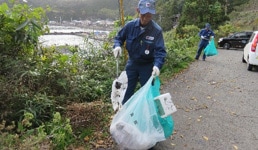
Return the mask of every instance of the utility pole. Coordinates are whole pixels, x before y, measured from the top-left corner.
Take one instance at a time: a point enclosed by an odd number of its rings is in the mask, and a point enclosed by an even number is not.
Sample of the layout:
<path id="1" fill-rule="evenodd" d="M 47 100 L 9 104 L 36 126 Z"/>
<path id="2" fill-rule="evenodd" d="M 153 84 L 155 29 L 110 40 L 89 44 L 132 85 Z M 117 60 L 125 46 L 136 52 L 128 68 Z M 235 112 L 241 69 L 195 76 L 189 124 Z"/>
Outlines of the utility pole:
<path id="1" fill-rule="evenodd" d="M 125 25 L 124 14 L 123 0 L 119 0 L 119 8 L 120 16 L 121 26 L 124 26 Z M 126 50 L 124 50 L 124 59 L 126 62 L 128 58 L 128 54 Z M 125 42 L 123 47 L 125 47 L 125 43 L 126 44 Z"/>
<path id="2" fill-rule="evenodd" d="M 119 0 L 119 6 L 120 18 L 121 24 L 123 27 L 125 23 L 124 18 L 124 11 L 123 4 L 123 0 Z"/>

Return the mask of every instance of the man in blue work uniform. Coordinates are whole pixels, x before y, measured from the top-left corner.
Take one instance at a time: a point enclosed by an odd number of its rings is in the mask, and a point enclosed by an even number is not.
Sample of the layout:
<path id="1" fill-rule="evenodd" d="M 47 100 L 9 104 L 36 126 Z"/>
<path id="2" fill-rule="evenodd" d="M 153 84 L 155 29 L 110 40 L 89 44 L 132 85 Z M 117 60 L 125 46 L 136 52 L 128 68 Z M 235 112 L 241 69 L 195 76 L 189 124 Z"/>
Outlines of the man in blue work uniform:
<path id="1" fill-rule="evenodd" d="M 211 24 L 207 23 L 205 24 L 205 28 L 200 30 L 199 35 L 201 39 L 201 41 L 199 43 L 198 49 L 196 54 L 195 59 L 198 60 L 202 52 L 209 43 L 210 38 L 214 38 L 215 34 L 213 32 L 210 27 L 210 25 Z M 204 62 L 206 58 L 206 57 L 205 53 L 203 53 L 203 57 L 202 58 Z"/>
<path id="2" fill-rule="evenodd" d="M 163 65 L 165 61 L 166 54 L 167 54 L 165 49 L 163 36 L 161 27 L 156 23 L 152 19 L 152 15 L 155 14 L 155 0 L 140 0 L 138 4 L 137 12 L 139 13 L 139 18 L 133 20 L 129 22 L 119 31 L 114 40 L 113 53 L 116 58 L 121 55 L 122 51 L 121 47 L 126 41 L 126 45 L 125 47 L 128 52 L 129 56 L 126 66 L 126 72 L 128 79 L 128 85 L 122 104 L 124 104 L 134 93 L 138 80 L 142 86 L 147 82 L 151 75 L 158 76 Z"/>

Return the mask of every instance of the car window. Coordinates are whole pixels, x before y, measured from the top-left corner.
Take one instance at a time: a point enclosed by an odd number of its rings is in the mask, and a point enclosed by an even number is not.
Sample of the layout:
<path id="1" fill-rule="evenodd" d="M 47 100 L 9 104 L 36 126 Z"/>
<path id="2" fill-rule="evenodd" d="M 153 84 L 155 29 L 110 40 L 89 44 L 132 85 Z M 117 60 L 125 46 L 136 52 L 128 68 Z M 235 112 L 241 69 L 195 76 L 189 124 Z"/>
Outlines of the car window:
<path id="1" fill-rule="evenodd" d="M 236 33 L 234 37 L 236 38 L 240 38 L 244 36 L 244 33 Z"/>
<path id="2" fill-rule="evenodd" d="M 250 38 L 253 32 L 247 32 L 247 37 Z"/>
<path id="3" fill-rule="evenodd" d="M 247 37 L 246 33 L 239 33 L 238 36 L 240 38 L 247 38 Z"/>
<path id="4" fill-rule="evenodd" d="M 255 36 L 255 33 L 253 33 L 249 40 L 249 42 L 251 42 Z"/>
<path id="5" fill-rule="evenodd" d="M 235 33 L 232 37 L 234 38 L 238 38 L 239 37 L 239 33 Z"/>

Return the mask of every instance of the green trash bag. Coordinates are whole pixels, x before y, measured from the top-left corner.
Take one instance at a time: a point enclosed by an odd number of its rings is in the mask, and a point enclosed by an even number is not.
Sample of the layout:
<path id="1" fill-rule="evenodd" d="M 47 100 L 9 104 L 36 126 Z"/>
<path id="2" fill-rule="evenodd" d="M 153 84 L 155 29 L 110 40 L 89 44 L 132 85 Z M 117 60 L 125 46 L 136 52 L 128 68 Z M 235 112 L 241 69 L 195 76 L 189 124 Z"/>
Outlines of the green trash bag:
<path id="1" fill-rule="evenodd" d="M 166 140 L 173 133 L 174 123 L 171 115 L 162 119 L 158 113 L 157 107 L 153 99 L 160 94 L 159 90 L 160 86 L 160 81 L 158 77 L 151 76 L 147 83 L 136 92 L 122 107 L 115 115 L 111 123 L 110 130 L 111 136 L 122 149 L 136 149 L 134 150 L 148 149 L 154 146 L 157 142 Z"/>
<path id="2" fill-rule="evenodd" d="M 174 127 L 174 123 L 173 119 L 171 115 L 164 118 L 161 118 L 160 115 L 158 115 L 159 121 L 161 124 L 163 128 L 165 137 L 166 138 L 170 137 L 172 135 Z M 154 86 L 151 86 L 152 90 L 152 93 L 154 96 L 155 97 L 160 95 L 160 81 L 158 77 L 157 77 L 153 80 L 155 80 L 154 82 Z M 157 106 L 155 105 L 156 106 L 156 110 L 158 110 Z"/>
<path id="3" fill-rule="evenodd" d="M 214 42 L 214 38 L 212 38 L 209 43 L 204 50 L 204 52 L 207 57 L 212 56 L 218 55 L 218 51 L 217 50 Z"/>

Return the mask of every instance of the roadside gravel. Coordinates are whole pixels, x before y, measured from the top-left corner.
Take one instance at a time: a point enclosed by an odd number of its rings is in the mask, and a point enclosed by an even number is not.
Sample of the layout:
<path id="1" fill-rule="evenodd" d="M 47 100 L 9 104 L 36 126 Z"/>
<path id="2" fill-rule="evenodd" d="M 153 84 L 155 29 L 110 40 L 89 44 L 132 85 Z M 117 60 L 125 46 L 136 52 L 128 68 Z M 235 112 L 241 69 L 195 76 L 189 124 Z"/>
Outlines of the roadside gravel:
<path id="1" fill-rule="evenodd" d="M 242 49 L 234 50 L 226 50 L 218 49 L 219 54 L 216 56 L 208 57 L 205 62 L 201 60 L 193 62 L 188 69 L 179 74 L 162 86 L 162 93 L 166 93 L 168 92 L 172 95 L 172 99 L 178 110 L 172 115 L 175 123 L 173 136 L 169 139 L 163 142 L 158 143 L 154 148 L 156 150 L 258 150 L 258 73 L 257 69 L 251 72 L 247 70 L 246 64 L 241 62 L 243 53 Z"/>

